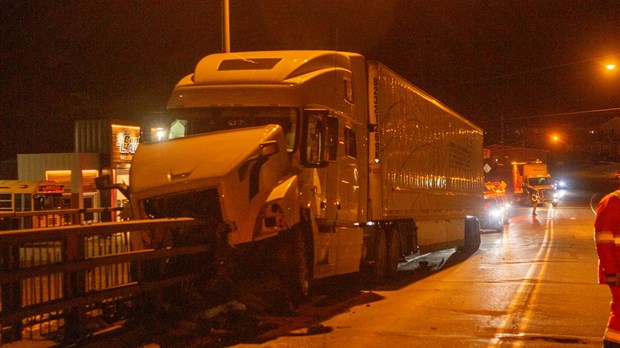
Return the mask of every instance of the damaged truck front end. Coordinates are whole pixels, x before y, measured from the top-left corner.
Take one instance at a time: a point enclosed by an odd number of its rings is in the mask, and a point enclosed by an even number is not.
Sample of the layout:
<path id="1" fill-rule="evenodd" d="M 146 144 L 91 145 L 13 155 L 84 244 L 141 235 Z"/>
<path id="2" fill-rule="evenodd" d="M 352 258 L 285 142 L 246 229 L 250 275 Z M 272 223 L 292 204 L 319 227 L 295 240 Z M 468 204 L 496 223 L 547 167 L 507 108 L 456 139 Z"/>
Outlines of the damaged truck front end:
<path id="1" fill-rule="evenodd" d="M 295 185 L 291 185 L 291 175 L 282 128 L 276 124 L 237 130 L 229 130 L 174 139 L 164 142 L 143 144 L 134 159 L 131 172 L 131 189 L 134 217 L 144 219 L 174 217 L 192 217 L 198 221 L 198 230 L 186 233 L 189 239 L 197 241 L 213 240 L 217 231 L 225 231 L 225 236 L 218 236 L 231 245 L 238 245 L 275 235 L 296 223 L 294 214 L 286 211 L 286 205 L 277 203 L 283 200 L 296 199 Z M 256 220 L 248 219 L 247 216 L 257 216 Z M 158 247 L 152 244 L 143 247 Z"/>

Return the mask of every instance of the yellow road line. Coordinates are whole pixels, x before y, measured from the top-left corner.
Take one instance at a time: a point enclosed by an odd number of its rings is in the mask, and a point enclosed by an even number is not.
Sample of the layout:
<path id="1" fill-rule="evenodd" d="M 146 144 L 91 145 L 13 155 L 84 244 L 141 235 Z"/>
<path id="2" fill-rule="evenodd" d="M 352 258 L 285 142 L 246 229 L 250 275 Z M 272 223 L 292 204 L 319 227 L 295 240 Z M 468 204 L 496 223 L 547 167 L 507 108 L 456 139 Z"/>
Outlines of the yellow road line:
<path id="1" fill-rule="evenodd" d="M 541 282 L 546 272 L 550 253 L 552 249 L 554 231 L 553 222 L 554 210 L 551 206 L 548 211 L 543 242 L 527 272 L 507 310 L 507 315 L 501 325 L 497 330 L 494 337 L 489 343 L 487 347 L 502 347 L 502 337 L 510 335 L 511 339 L 524 335 L 532 316 L 536 300 L 540 291 Z M 523 345 L 523 341 L 517 341 L 509 345 L 512 347 L 519 347 Z"/>

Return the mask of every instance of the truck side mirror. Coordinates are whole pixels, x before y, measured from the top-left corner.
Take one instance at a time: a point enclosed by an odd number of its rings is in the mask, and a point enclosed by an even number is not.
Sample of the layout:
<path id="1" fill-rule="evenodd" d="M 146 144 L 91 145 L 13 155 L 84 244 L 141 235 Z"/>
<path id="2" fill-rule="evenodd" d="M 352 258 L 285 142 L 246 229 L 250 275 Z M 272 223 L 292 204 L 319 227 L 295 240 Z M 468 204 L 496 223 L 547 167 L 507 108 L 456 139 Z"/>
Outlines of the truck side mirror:
<path id="1" fill-rule="evenodd" d="M 277 140 L 270 140 L 259 144 L 258 153 L 257 155 L 247 159 L 245 163 L 239 167 L 238 173 L 239 175 L 239 181 L 244 180 L 248 170 L 251 162 L 255 162 L 259 164 L 258 168 L 267 161 L 267 157 L 271 156 L 279 152 L 279 146 Z"/>
<path id="2" fill-rule="evenodd" d="M 106 174 L 95 178 L 95 185 L 98 190 L 104 190 L 117 189 L 126 197 L 130 197 L 129 191 L 129 187 L 124 184 L 114 184 L 110 176 Z"/>
<path id="3" fill-rule="evenodd" d="M 329 113 L 325 110 L 305 110 L 304 115 L 303 127 L 301 143 L 301 160 L 303 164 L 309 167 L 322 167 L 326 165 L 325 154 L 327 137 L 326 130 L 327 132 L 326 121 Z"/>
<path id="4" fill-rule="evenodd" d="M 110 189 L 112 185 L 112 181 L 110 175 L 105 174 L 96 178 L 95 179 L 95 185 L 98 190 L 105 190 Z"/>
<path id="5" fill-rule="evenodd" d="M 278 144 L 276 140 L 272 140 L 261 143 L 259 146 L 259 156 L 263 157 L 267 157 L 275 154 L 279 152 L 279 148 Z"/>

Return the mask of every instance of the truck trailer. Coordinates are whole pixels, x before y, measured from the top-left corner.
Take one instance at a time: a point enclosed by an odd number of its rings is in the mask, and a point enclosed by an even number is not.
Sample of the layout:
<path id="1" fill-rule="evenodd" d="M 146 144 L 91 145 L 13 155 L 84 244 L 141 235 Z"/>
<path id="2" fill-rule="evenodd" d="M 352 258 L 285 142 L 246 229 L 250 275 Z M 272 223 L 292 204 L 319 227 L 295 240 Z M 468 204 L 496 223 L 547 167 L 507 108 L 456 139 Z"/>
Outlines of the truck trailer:
<path id="1" fill-rule="evenodd" d="M 361 54 L 332 51 L 264 51 L 211 54 L 199 61 L 193 73 L 181 79 L 170 95 L 164 124 L 150 125 L 144 137 L 154 141 L 140 144 L 131 164 L 129 189 L 134 218 L 192 217 L 204 223 L 201 228 L 187 232 L 189 241 L 218 243 L 218 248 L 227 248 L 227 262 L 244 263 L 259 256 L 271 260 L 263 264 L 282 274 L 291 298 L 299 299 L 306 295 L 312 280 L 344 274 L 365 271 L 379 277 L 396 273 L 399 261 L 408 255 L 452 248 L 473 254 L 480 246 L 480 231 L 477 217 L 482 214 L 483 190 L 482 129 L 380 63 L 365 59 Z M 155 235 L 145 233 L 132 240 L 134 248 L 156 248 L 165 243 Z"/>

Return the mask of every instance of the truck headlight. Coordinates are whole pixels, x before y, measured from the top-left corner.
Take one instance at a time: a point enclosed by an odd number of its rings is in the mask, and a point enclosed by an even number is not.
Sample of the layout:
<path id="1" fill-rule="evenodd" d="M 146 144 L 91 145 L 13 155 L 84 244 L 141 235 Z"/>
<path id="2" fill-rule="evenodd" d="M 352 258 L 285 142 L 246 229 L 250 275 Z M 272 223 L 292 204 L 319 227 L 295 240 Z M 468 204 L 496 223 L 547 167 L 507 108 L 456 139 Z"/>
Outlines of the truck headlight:
<path id="1" fill-rule="evenodd" d="M 281 204 L 279 199 L 268 203 L 264 204 L 260 212 L 258 221 L 255 227 L 254 235 L 256 236 L 265 237 L 290 229 L 286 219 L 286 213 Z"/>
<path id="2" fill-rule="evenodd" d="M 273 203 L 267 210 L 264 219 L 263 218 L 265 228 L 270 228 L 286 226 L 286 224 L 283 218 L 283 214 L 282 209 L 277 203 Z"/>

